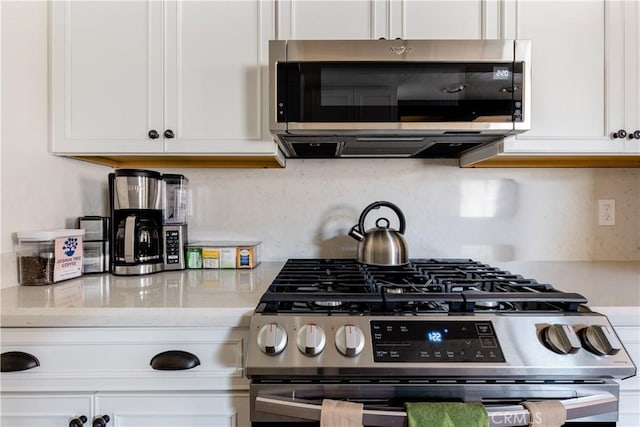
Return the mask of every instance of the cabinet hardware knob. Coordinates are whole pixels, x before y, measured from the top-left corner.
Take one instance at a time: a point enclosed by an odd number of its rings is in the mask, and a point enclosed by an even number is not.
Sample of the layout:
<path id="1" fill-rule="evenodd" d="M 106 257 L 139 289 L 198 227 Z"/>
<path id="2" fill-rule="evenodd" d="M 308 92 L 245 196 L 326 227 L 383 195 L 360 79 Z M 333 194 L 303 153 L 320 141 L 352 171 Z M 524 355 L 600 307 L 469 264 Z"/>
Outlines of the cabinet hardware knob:
<path id="1" fill-rule="evenodd" d="M 174 132 L 170 129 L 166 129 L 168 130 L 165 130 L 164 135 L 165 138 L 170 139 L 174 138 L 175 136 Z"/>
<path id="2" fill-rule="evenodd" d="M 627 135 L 627 134 L 626 130 L 622 129 L 619 129 L 619 130 L 613 133 L 612 136 L 615 139 L 622 138 L 622 139 L 626 137 Z"/>
<path id="3" fill-rule="evenodd" d="M 82 427 L 87 421 L 88 420 L 86 416 L 82 415 L 81 416 L 75 417 L 71 419 L 69 423 L 69 427 Z"/>
<path id="4" fill-rule="evenodd" d="M 640 130 L 636 130 L 634 131 L 629 133 L 629 139 L 640 139 Z"/>
<path id="5" fill-rule="evenodd" d="M 110 420 L 110 418 L 107 414 L 102 416 L 97 416 L 93 419 L 92 426 L 93 427 L 106 427 Z"/>
<path id="6" fill-rule="evenodd" d="M 19 351 L 4 352 L 0 356 L 0 372 L 13 372 L 27 370 L 40 366 L 39 360 L 31 354 Z"/>
<path id="7" fill-rule="evenodd" d="M 156 130 L 153 129 L 148 132 L 148 134 L 149 138 L 154 139 L 158 139 L 160 135 L 159 134 Z"/>
<path id="8" fill-rule="evenodd" d="M 151 359 L 150 364 L 154 370 L 184 370 L 191 369 L 201 364 L 200 361 L 194 354 L 184 351 L 178 350 L 171 350 L 169 351 L 163 352 L 156 355 Z"/>

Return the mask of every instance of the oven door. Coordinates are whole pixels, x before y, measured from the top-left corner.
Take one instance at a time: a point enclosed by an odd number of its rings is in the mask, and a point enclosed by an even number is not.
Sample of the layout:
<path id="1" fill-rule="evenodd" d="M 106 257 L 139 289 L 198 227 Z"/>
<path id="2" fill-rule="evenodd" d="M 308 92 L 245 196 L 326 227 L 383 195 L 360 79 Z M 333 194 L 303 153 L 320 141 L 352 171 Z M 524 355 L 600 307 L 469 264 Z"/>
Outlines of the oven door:
<path id="1" fill-rule="evenodd" d="M 363 403 L 365 408 L 363 421 L 365 426 L 388 426 L 401 427 L 406 425 L 406 414 L 403 407 L 404 402 L 431 401 L 482 402 L 486 407 L 491 426 L 500 427 L 529 425 L 530 414 L 520 403 L 526 400 L 560 400 L 567 408 L 567 425 L 614 425 L 618 417 L 618 384 L 611 381 L 578 382 L 510 381 L 485 381 L 438 380 L 419 382 L 396 382 L 354 381 L 328 382 L 318 381 L 296 382 L 252 382 L 250 387 L 251 401 L 251 419 L 253 427 L 264 427 L 274 425 L 319 425 L 321 404 L 323 399 L 343 400 Z"/>

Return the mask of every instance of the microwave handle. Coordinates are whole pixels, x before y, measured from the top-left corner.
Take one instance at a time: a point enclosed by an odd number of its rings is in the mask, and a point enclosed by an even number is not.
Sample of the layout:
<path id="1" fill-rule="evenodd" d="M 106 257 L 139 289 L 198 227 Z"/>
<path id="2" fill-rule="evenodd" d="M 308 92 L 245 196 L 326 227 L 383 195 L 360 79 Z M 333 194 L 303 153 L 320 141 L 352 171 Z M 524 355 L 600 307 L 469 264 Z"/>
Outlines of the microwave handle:
<path id="1" fill-rule="evenodd" d="M 306 403 L 302 400 L 271 396 L 257 396 L 255 403 L 255 409 L 260 412 L 293 417 L 305 420 L 320 421 L 321 405 Z M 604 393 L 559 401 L 567 408 L 567 421 L 616 411 L 618 406 L 618 399 L 610 393 Z M 517 421 L 519 425 L 527 426 L 530 421 L 530 412 L 521 405 L 510 405 L 508 406 L 491 406 L 486 408 L 489 418 L 489 427 L 503 427 Z M 363 424 L 382 427 L 402 427 L 406 425 L 406 412 L 398 411 L 363 410 Z"/>

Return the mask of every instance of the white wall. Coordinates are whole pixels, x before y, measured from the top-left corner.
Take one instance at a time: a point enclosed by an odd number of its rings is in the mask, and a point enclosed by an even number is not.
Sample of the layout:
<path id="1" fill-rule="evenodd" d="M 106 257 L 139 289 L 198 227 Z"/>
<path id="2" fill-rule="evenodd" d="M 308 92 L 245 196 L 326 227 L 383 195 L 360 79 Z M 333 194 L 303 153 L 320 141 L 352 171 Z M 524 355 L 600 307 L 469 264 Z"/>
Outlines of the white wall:
<path id="1" fill-rule="evenodd" d="M 511 260 L 640 260 L 640 169 L 499 169 L 481 170 L 459 169 L 452 160 L 341 160 L 290 160 L 286 169 L 276 170 L 183 169 L 170 171 L 184 174 L 192 181 L 194 214 L 190 219 L 190 239 L 247 239 L 264 241 L 264 259 L 277 260 L 293 257 L 326 257 L 353 256 L 356 245 L 346 234 L 366 205 L 375 200 L 390 200 L 401 207 L 407 219 L 407 236 L 411 256 L 473 257 L 487 262 Z M 15 282 L 14 233 L 19 230 L 71 226 L 78 215 L 107 214 L 106 178 L 110 168 L 48 155 L 47 149 L 47 9 L 44 3 L 2 1 L 2 71 L 1 214 L 0 244 L 3 286 Z M 616 227 L 597 226 L 597 199 L 616 199 Z"/>
<path id="2" fill-rule="evenodd" d="M 48 16 L 46 3 L 26 1 L 11 2 L 1 1 L 0 5 L 2 37 L 2 63 L 1 74 L 2 86 L 1 181 L 1 224 L 0 228 L 1 278 L 3 284 L 11 282 L 16 273 L 13 253 L 15 232 L 21 230 L 73 227 L 75 218 L 84 214 L 101 214 L 105 211 L 106 199 L 100 190 L 109 168 L 49 155 L 47 151 L 48 138 L 47 71 L 47 24 Z"/>

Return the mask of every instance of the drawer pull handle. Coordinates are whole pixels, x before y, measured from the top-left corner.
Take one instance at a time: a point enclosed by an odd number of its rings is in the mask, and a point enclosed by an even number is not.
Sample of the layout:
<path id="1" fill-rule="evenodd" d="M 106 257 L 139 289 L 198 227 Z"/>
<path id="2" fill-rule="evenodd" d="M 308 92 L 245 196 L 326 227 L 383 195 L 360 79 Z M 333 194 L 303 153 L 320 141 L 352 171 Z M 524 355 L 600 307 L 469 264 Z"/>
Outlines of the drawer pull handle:
<path id="1" fill-rule="evenodd" d="M 188 352 L 177 350 L 173 350 L 156 354 L 151 360 L 150 364 L 153 369 L 158 370 L 184 370 L 191 369 L 201 364 L 197 356 Z"/>
<path id="2" fill-rule="evenodd" d="M 106 427 L 110 420 L 110 418 L 107 414 L 102 416 L 97 416 L 93 419 L 92 426 L 93 427 Z"/>
<path id="3" fill-rule="evenodd" d="M 34 356 L 28 353 L 16 351 L 2 353 L 0 356 L 0 372 L 11 372 L 22 371 L 34 368 L 41 365 L 40 364 L 39 360 Z"/>
<path id="4" fill-rule="evenodd" d="M 75 417 L 71 419 L 69 423 L 69 427 L 82 427 L 86 422 L 88 420 L 86 416 L 82 415 L 81 416 Z"/>

